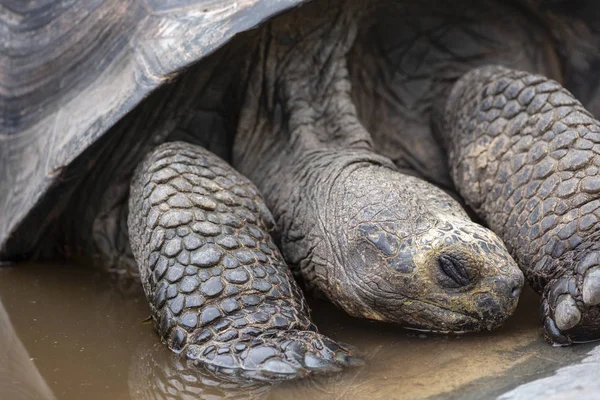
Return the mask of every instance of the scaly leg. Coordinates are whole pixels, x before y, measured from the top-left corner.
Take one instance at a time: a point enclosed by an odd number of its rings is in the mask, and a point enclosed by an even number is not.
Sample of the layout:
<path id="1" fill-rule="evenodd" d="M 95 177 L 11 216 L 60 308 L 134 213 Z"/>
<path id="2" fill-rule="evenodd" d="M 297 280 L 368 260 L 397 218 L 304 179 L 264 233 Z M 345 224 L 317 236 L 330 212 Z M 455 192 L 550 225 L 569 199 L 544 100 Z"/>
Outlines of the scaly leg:
<path id="1" fill-rule="evenodd" d="M 169 348 L 197 364 L 222 373 L 258 379 L 289 379 L 315 372 L 336 371 L 352 362 L 351 352 L 317 332 L 309 319 L 309 312 L 301 291 L 271 238 L 272 217 L 254 186 L 226 163 L 201 147 L 181 142 L 163 144 L 148 155 L 137 169 L 131 186 L 129 224 L 130 240 L 156 329 Z"/>
<path id="2" fill-rule="evenodd" d="M 444 109 L 443 133 L 447 140 L 453 179 L 463 197 L 504 241 L 534 288 L 543 294 L 542 313 L 547 339 L 553 343 L 563 344 L 600 338 L 600 245 L 598 240 L 600 224 L 600 123 L 566 90 L 558 83 L 541 76 L 500 67 L 491 66 L 475 69 L 465 75 L 454 85 Z"/>

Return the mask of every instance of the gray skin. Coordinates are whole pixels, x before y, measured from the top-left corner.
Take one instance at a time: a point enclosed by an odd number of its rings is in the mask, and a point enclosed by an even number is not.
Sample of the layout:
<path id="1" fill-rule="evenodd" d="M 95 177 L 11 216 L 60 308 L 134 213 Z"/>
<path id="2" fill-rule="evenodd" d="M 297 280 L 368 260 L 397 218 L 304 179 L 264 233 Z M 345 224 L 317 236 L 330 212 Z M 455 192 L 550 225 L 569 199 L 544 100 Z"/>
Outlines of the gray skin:
<path id="1" fill-rule="evenodd" d="M 363 2 L 321 0 L 287 13 L 236 39 L 143 102 L 65 171 L 83 171 L 46 239 L 39 240 L 37 254 L 56 256 L 56 246 L 70 257 L 91 261 L 117 273 L 140 275 L 155 326 L 164 343 L 194 365 L 228 375 L 267 380 L 301 377 L 313 372 L 332 372 L 357 362 L 352 350 L 319 334 L 311 323 L 303 296 L 291 273 L 292 269 L 306 285 L 354 316 L 396 323 L 415 329 L 444 332 L 484 331 L 499 326 L 514 311 L 524 279 L 519 267 L 542 296 L 545 333 L 551 342 L 563 344 L 600 337 L 600 270 L 595 241 L 600 182 L 596 175 L 599 124 L 567 90 L 545 76 L 561 79 L 561 58 L 549 27 L 555 22 L 526 3 L 478 2 L 461 7 L 450 1 Z M 492 230 L 473 222 L 454 197 L 457 193 Z M 3 254 L 21 254 L 15 236 L 3 243 Z M 578 79 L 586 72 L 577 65 L 567 68 Z"/>

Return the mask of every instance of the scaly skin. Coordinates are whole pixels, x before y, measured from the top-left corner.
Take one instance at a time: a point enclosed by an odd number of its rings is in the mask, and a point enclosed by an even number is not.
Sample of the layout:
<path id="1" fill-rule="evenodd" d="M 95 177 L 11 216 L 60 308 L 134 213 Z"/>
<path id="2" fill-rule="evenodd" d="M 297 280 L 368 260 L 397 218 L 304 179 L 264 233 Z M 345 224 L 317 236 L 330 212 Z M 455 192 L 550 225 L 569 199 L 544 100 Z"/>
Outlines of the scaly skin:
<path id="1" fill-rule="evenodd" d="M 334 233 L 342 244 L 339 255 L 345 277 L 332 279 L 328 274 L 329 282 L 321 284 L 321 288 L 340 286 L 345 289 L 329 296 L 351 315 L 362 316 L 388 322 L 399 323 L 406 327 L 437 331 L 474 331 L 498 327 L 514 310 L 524 279 L 500 239 L 491 231 L 471 221 L 460 205 L 441 190 L 415 177 L 404 175 L 386 168 L 371 166 L 344 171 L 333 185 L 334 189 L 345 186 L 343 199 L 333 209 L 333 215 L 329 216 L 337 229 Z"/>
<path id="2" fill-rule="evenodd" d="M 525 273 L 533 288 L 543 294 L 542 309 L 546 337 L 551 342 L 560 344 L 597 339 L 600 335 L 600 245 L 597 240 L 600 224 L 600 180 L 597 175 L 600 164 L 600 123 L 561 85 L 542 76 L 500 67 L 482 67 L 465 74 L 455 85 L 446 103 L 443 126 L 447 140 L 452 176 L 462 196 L 504 241 Z"/>
<path id="3" fill-rule="evenodd" d="M 308 309 L 301 291 L 271 238 L 272 217 L 254 186 L 222 160 L 200 147 L 181 142 L 163 144 L 149 154 L 136 171 L 131 187 L 129 220 L 130 242 L 140 270 L 140 275 L 157 331 L 169 348 L 199 366 L 225 374 L 257 379 L 289 379 L 304 376 L 310 372 L 332 372 L 352 363 L 352 355 L 348 350 L 316 332 L 309 318 Z"/>

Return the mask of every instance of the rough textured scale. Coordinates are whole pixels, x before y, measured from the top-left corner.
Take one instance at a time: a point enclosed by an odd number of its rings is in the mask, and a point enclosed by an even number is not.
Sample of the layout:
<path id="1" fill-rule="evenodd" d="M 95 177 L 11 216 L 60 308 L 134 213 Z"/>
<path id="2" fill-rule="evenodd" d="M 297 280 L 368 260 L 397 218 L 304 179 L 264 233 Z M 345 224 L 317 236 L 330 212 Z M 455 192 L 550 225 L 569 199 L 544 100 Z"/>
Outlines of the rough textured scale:
<path id="1" fill-rule="evenodd" d="M 181 142 L 172 142 L 160 146 L 141 163 L 134 176 L 130 196 L 130 239 L 134 254 L 139 263 L 140 275 L 157 331 L 169 348 L 202 367 L 255 379 L 295 377 L 305 376 L 312 371 L 338 370 L 352 363 L 350 352 L 316 332 L 308 317 L 308 309 L 301 291 L 270 235 L 274 220 L 254 185 L 217 157 L 200 147 Z"/>
<path id="2" fill-rule="evenodd" d="M 542 309 L 547 335 L 551 340 L 561 343 L 590 340 L 590 330 L 596 329 L 600 300 L 600 247 L 598 243 L 600 224 L 600 123 L 560 84 L 539 75 L 497 67 L 487 67 L 471 71 L 457 82 L 448 99 L 443 126 L 448 130 L 449 156 L 453 179 L 468 204 L 502 237 L 534 288 L 544 294 Z M 561 331 L 571 331 L 565 336 Z"/>

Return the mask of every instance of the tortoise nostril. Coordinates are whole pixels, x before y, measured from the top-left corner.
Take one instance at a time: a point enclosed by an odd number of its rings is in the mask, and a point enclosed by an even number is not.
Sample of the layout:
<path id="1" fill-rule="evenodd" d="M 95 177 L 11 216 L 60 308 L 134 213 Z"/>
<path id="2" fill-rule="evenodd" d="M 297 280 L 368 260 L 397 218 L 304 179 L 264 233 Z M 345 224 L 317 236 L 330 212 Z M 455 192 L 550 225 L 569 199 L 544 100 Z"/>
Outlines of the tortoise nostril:
<path id="1" fill-rule="evenodd" d="M 494 284 L 493 286 L 496 291 L 507 299 L 518 299 L 521 293 L 523 283 L 522 279 L 516 277 L 508 276 L 499 276 L 494 278 Z"/>
<path id="2" fill-rule="evenodd" d="M 511 292 L 511 296 L 514 297 L 519 297 L 521 290 L 521 286 L 518 284 L 517 284 L 512 288 Z"/>
<path id="3" fill-rule="evenodd" d="M 453 257 L 445 254 L 441 254 L 438 259 L 440 267 L 442 271 L 452 282 L 454 287 L 460 287 L 469 285 L 471 281 L 468 274 L 467 268 L 460 261 Z"/>

